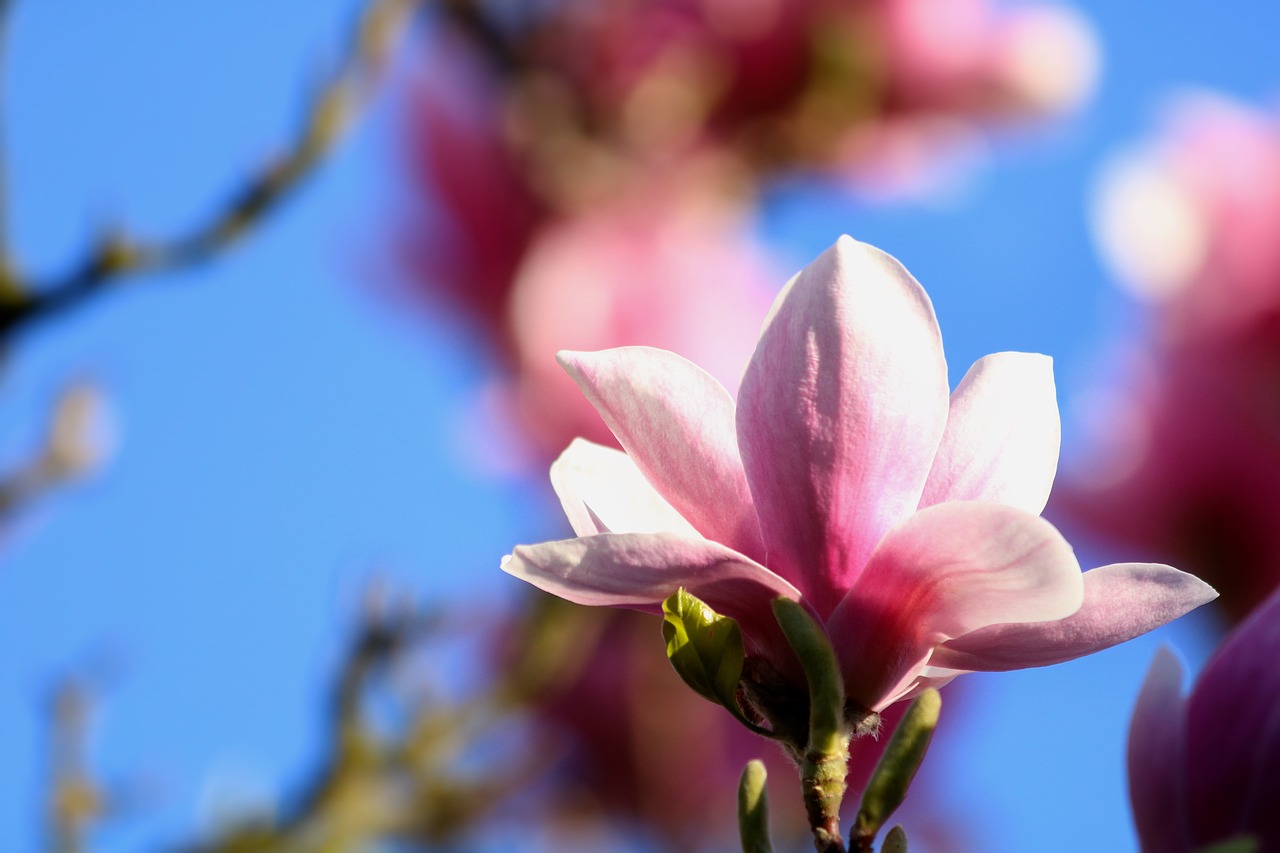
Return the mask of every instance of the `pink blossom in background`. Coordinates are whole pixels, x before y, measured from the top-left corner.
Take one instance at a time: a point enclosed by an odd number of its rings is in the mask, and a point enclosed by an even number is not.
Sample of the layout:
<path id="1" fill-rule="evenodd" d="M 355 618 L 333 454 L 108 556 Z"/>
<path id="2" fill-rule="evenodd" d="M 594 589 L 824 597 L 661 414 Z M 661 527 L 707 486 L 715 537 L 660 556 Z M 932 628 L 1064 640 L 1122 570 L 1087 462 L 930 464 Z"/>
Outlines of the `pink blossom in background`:
<path id="1" fill-rule="evenodd" d="M 1143 850 L 1149 853 L 1188 853 L 1242 837 L 1254 838 L 1258 851 L 1280 850 L 1280 687 L 1280 592 L 1276 592 L 1227 637 L 1205 668 L 1188 697 L 1182 697 L 1182 669 L 1174 655 L 1163 648 L 1154 661 L 1137 702 L 1130 730 L 1128 756 L 1130 794 L 1136 827 Z"/>
<path id="2" fill-rule="evenodd" d="M 573 602 L 653 610 L 680 586 L 741 623 L 752 663 L 804 691 L 803 674 L 773 621 L 770 601 L 779 594 L 805 603 L 825 627 L 840 658 L 848 698 L 874 712 L 970 670 L 1005 670 L 1060 662 L 1116 644 L 1163 624 L 1215 596 L 1203 582 L 1167 566 L 1123 563 L 1082 574 L 1069 545 L 1039 514 L 1048 496 L 1058 455 L 1058 417 L 1048 358 L 1005 352 L 979 360 L 950 398 L 939 330 L 927 295 L 896 260 L 873 248 L 844 238 L 789 282 L 773 306 L 743 378 L 737 402 L 712 376 L 676 354 L 646 347 L 562 354 L 560 359 L 611 428 L 625 452 L 576 440 L 552 467 L 552 481 L 579 538 L 518 548 L 502 562 L 505 571 Z"/>
<path id="3" fill-rule="evenodd" d="M 1058 495 L 1064 514 L 1113 540 L 1151 551 L 1211 581 L 1222 593 L 1222 605 L 1231 619 L 1238 620 L 1280 583 L 1280 413 L 1280 213 L 1280 119 L 1214 96 L 1199 95 L 1178 101 L 1158 138 L 1119 158 L 1104 172 L 1095 207 L 1095 230 L 1107 261 L 1149 314 L 1146 336 L 1131 341 L 1103 392 L 1096 420 L 1105 425 Z"/>
<path id="4" fill-rule="evenodd" d="M 705 182 L 704 193 L 721 193 L 729 203 L 744 203 L 756 187 L 799 165 L 845 175 L 860 192 L 881 196 L 929 192 L 976 159 L 988 128 L 1061 113 L 1087 97 L 1096 71 L 1096 50 L 1089 26 L 1065 7 L 1048 4 L 996 7 L 981 0 L 628 0 L 604 4 L 575 0 L 499 20 L 486 5 L 464 0 L 441 7 L 444 18 L 424 42 L 425 59 L 405 86 L 403 133 L 406 175 L 397 250 L 414 288 L 467 313 L 482 332 L 505 347 L 504 304 L 530 241 L 545 224 L 604 205 L 614 206 L 638 187 L 679 186 L 693 175 L 688 163 L 706 160 L 736 164 L 736 175 Z"/>
<path id="5" fill-rule="evenodd" d="M 1103 254 L 1123 285 L 1151 306 L 1158 323 L 1158 343 L 1179 344 L 1211 339 L 1230 339 L 1280 315 L 1280 247 L 1274 237 L 1280 230 L 1280 112 L 1270 114 L 1220 96 L 1197 92 L 1173 101 L 1157 136 L 1114 158 L 1100 180 L 1094 207 L 1095 232 Z"/>
<path id="6" fill-rule="evenodd" d="M 658 198 L 651 194 L 553 223 L 541 232 L 528 251 L 509 296 L 509 321 L 514 341 L 513 374 L 507 389 L 515 415 L 548 458 L 577 435 L 612 444 L 612 437 L 574 383 L 555 363 L 555 353 L 562 348 L 597 349 L 642 344 L 671 350 L 707 366 L 708 371 L 728 387 L 736 387 L 742 365 L 754 346 L 759 319 L 773 297 L 773 265 L 720 204 L 694 198 Z"/>
<path id="7" fill-rule="evenodd" d="M 506 320 L 509 291 L 529 244 L 549 214 L 529 183 L 515 152 L 510 149 L 503 132 L 502 95 L 497 81 L 466 52 L 440 47 L 443 55 L 428 63 L 407 82 L 409 108 L 403 110 L 406 184 L 398 198 L 403 219 L 393 236 L 395 252 L 408 279 L 401 284 L 401 294 L 424 300 L 429 310 L 445 307 L 461 314 L 501 353 L 510 345 Z"/>
<path id="8" fill-rule="evenodd" d="M 901 111 L 916 109 L 968 112 L 978 116 L 1014 118 L 1044 116 L 1077 107 L 1091 92 L 1097 72 L 1097 50 L 1089 25 L 1068 7 L 1046 4 L 996 7 L 987 0 L 893 0 L 867 4 L 882 33 L 889 100 Z"/>
<path id="9" fill-rule="evenodd" d="M 616 820 L 629 822 L 661 838 L 664 850 L 697 850 L 733 835 L 736 816 L 736 783 L 746 761 L 759 757 L 768 760 L 775 796 L 770 808 L 777 837 L 804 837 L 806 826 L 800 801 L 789 784 L 790 769 L 780 751 L 762 749 L 763 741 L 740 726 L 726 724 L 723 713 L 688 690 L 661 653 L 662 639 L 651 620 L 638 613 L 612 611 L 605 620 L 595 619 L 597 612 L 560 612 L 558 617 L 585 630 L 599 630 L 587 659 L 575 676 L 558 682 L 534 703 L 539 739 L 555 744 L 562 754 L 557 773 L 552 779 L 551 799 L 568 818 L 601 812 Z"/>
<path id="10" fill-rule="evenodd" d="M 984 0 L 756 0 L 739 4 L 720 0 L 630 0 L 611 4 L 569 2 L 542 21 L 534 51 L 534 64 L 551 68 L 580 94 L 593 123 L 635 148 L 700 144 L 727 145 L 769 169 L 782 163 L 830 166 L 835 153 L 851 151 L 845 135 L 874 138 L 865 132 L 882 120 L 901 125 L 918 118 L 924 128 L 944 123 L 980 126 L 996 120 L 1039 118 L 1071 109 L 1090 94 L 1096 73 L 1096 49 L 1089 26 L 1065 7 L 1045 4 L 997 8 Z"/>

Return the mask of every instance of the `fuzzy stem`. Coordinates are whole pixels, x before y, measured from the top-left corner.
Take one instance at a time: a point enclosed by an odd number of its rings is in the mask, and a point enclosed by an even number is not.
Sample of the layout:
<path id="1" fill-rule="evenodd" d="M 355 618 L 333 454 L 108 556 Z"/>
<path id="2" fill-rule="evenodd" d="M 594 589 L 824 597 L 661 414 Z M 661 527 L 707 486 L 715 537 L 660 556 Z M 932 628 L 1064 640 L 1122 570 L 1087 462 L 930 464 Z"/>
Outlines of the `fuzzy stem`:
<path id="1" fill-rule="evenodd" d="M 839 811 L 846 789 L 846 780 L 848 757 L 848 742 L 847 737 L 840 742 L 837 749 L 829 752 L 819 751 L 807 751 L 800 766 L 803 795 L 807 815 L 818 853 L 846 853 L 839 823 Z"/>

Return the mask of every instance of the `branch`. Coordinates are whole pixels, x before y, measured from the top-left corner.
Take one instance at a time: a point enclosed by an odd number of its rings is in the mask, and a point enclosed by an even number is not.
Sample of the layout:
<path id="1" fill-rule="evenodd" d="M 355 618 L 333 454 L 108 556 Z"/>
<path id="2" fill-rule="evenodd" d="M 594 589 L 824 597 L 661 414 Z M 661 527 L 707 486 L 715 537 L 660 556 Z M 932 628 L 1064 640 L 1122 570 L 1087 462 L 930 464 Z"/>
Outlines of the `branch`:
<path id="1" fill-rule="evenodd" d="M 206 220 L 188 232 L 160 241 L 139 241 L 118 233 L 105 233 L 71 272 L 53 281 L 33 282 L 11 267 L 0 271 L 0 342 L 9 338 L 17 331 L 77 307 L 120 282 L 135 276 L 196 266 L 237 242 L 269 215 L 305 181 L 335 145 L 367 93 L 369 81 L 384 64 L 388 48 L 420 0 L 370 0 L 352 31 L 345 60 L 312 100 L 290 148 L 230 194 L 228 200 Z"/>

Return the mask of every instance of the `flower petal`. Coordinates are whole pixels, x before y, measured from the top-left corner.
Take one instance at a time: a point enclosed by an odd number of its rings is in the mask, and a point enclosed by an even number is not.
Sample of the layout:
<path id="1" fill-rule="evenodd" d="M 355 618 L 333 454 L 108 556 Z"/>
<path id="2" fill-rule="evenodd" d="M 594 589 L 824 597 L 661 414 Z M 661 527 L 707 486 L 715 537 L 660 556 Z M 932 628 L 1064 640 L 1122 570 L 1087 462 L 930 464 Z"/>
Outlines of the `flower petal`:
<path id="1" fill-rule="evenodd" d="M 939 647 L 931 660 L 935 665 L 980 671 L 1002 671 L 1055 664 L 1106 649 L 1155 629 L 1216 598 L 1218 593 L 1198 578 L 1163 564 L 1111 564 L 1083 574 L 1084 600 L 1078 612 L 1060 621 L 1029 624 L 992 625 L 954 639 Z"/>
<path id="2" fill-rule="evenodd" d="M 848 696 L 874 711 L 882 709 L 928 666 L 965 669 L 929 656 L 940 643 L 989 625 L 1011 622 L 1037 622 L 1068 617 L 1080 607 L 1083 596 L 1081 573 L 1070 546 L 1047 521 L 1014 508 L 979 502 L 957 502 L 936 505 L 920 511 L 886 535 L 859 580 L 830 618 L 827 628 L 842 664 Z"/>
<path id="3" fill-rule="evenodd" d="M 967 674 L 965 672 L 941 668 L 936 668 L 926 665 L 919 673 L 914 675 L 903 689 L 890 692 L 885 703 L 887 705 L 911 700 L 926 690 L 932 688 L 939 689 L 949 683 L 959 675 Z"/>
<path id="4" fill-rule="evenodd" d="M 597 410 L 641 472 L 664 499 L 702 535 L 753 558 L 764 558 L 759 529 L 737 446 L 732 398 L 720 383 L 702 369 L 674 353 L 646 347 L 625 347 L 593 353 L 561 352 L 557 358 Z"/>
<path id="5" fill-rule="evenodd" d="M 790 583 L 746 557 L 716 542 L 667 533 L 647 534 L 605 534 L 520 547 L 502 560 L 502 570 L 547 592 L 578 604 L 616 606 L 658 612 L 661 602 L 682 586 L 719 612 L 742 622 L 745 636 L 772 637 L 777 634 L 771 606 L 772 598 L 782 595 L 799 601 L 800 593 Z"/>
<path id="6" fill-rule="evenodd" d="M 576 438 L 551 466 L 550 479 L 575 533 L 581 537 L 607 532 L 622 533 L 646 533 L 669 532 L 696 538 L 699 534 L 652 487 L 629 457 L 624 452 Z"/>
<path id="7" fill-rule="evenodd" d="M 1188 797 L 1192 841 L 1205 846 L 1243 832 L 1257 836 L 1260 850 L 1280 850 L 1280 724 L 1280 590 L 1276 591 L 1227 638 L 1205 667 L 1193 691 L 1187 707 L 1187 739 Z"/>
<path id="8" fill-rule="evenodd" d="M 874 248 L 844 237 L 790 281 L 775 303 L 742 383 L 737 412 L 738 438 L 771 568 L 789 578 L 797 578 L 819 613 L 828 615 L 855 581 L 883 534 L 916 509 L 946 421 L 948 390 L 941 339 L 931 303 L 922 288 L 895 259 Z"/>
<path id="9" fill-rule="evenodd" d="M 1127 756 L 1130 798 L 1136 827 L 1143 851 L 1150 853 L 1175 853 L 1192 850 L 1187 831 L 1185 776 L 1185 704 L 1181 694 L 1182 668 L 1173 653 L 1162 647 L 1153 662 L 1139 695 L 1130 726 Z"/>
<path id="10" fill-rule="evenodd" d="M 980 500 L 1010 505 L 1038 515 L 1044 510 L 1056 471 L 1060 445 L 1060 423 L 1050 357 L 1037 354 L 1006 352 L 986 356 L 975 362 L 951 397 L 947 425 L 920 502 L 921 507 L 949 501 Z"/>

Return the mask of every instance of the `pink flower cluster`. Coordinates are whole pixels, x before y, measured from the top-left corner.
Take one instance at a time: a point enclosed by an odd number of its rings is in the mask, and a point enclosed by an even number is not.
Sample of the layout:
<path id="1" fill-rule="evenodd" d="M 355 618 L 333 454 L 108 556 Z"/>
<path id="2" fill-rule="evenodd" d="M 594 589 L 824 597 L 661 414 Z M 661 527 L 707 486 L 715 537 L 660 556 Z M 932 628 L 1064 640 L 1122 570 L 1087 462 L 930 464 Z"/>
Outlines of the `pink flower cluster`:
<path id="1" fill-rule="evenodd" d="M 1280 584 L 1280 418 L 1280 220 L 1280 117 L 1202 93 L 1177 102 L 1159 136 L 1120 158 L 1104 173 L 1093 217 L 1100 244 L 1120 279 L 1141 298 L 1150 316 L 1148 337 L 1132 343 L 1114 372 L 1122 377 L 1103 396 L 1111 401 L 1098 419 L 1107 429 L 1099 435 L 1090 463 L 1070 472 L 1062 508 L 1094 530 L 1176 561 L 1218 586 L 1227 613 L 1237 621 Z"/>
<path id="2" fill-rule="evenodd" d="M 822 168 L 882 191 L 926 186 L 972 143 L 979 129 L 1064 112 L 1091 88 L 1096 56 L 1089 28 L 1063 6 L 1038 4 L 999 10 L 986 0 L 711 0 L 572 0 L 505 15 L 492 4 L 462 0 L 442 5 L 422 67 L 407 89 L 404 139 L 409 176 L 398 243 L 410 290 L 461 311 L 496 350 L 509 377 L 495 397 L 503 418 L 525 426 L 544 456 L 576 434 L 595 435 L 575 395 L 545 369 L 555 346 L 587 349 L 643 343 L 667 348 L 698 361 L 731 386 L 735 378 L 717 369 L 726 359 L 740 365 L 754 336 L 754 322 L 738 322 L 771 294 L 761 283 L 776 280 L 769 262 L 744 234 L 739 218 L 757 187 L 788 167 Z M 688 334 L 668 304 L 674 294 L 695 302 L 743 307 L 720 312 L 720 335 Z M 592 306 L 580 317 L 553 310 L 569 302 Z"/>

